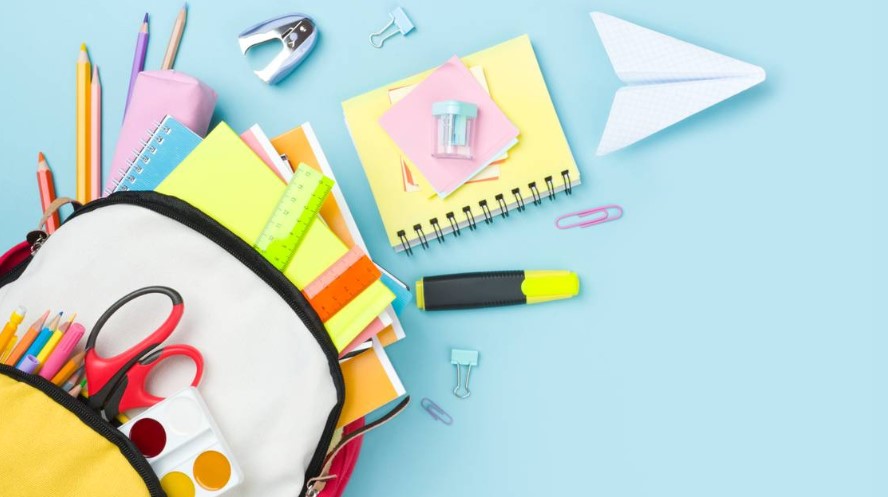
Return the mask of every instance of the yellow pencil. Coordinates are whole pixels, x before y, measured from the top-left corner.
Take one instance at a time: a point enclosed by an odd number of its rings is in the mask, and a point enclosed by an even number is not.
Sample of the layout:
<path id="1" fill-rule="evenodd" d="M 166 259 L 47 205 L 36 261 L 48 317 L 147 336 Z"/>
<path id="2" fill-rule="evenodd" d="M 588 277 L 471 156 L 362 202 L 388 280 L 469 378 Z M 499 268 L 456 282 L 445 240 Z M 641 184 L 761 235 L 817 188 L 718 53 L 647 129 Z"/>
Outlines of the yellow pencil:
<path id="1" fill-rule="evenodd" d="M 64 334 L 65 329 L 61 328 L 65 325 L 58 325 L 58 318 L 54 321 L 56 328 L 52 330 L 52 334 L 47 342 L 41 350 L 37 353 L 36 358 L 39 364 L 38 365 L 33 372 L 36 374 L 45 362 L 48 357 L 54 350 L 60 341 Z"/>
<path id="2" fill-rule="evenodd" d="M 162 64 L 162 69 L 167 70 L 172 69 L 182 37 L 185 26 L 187 11 L 187 2 L 180 10 L 173 29 Z"/>
<path id="3" fill-rule="evenodd" d="M 90 144 L 90 122 L 91 104 L 90 100 L 91 86 L 91 66 L 85 44 L 82 44 L 77 62 L 76 79 L 76 200 L 84 204 L 90 200 L 91 190 L 90 169 L 91 165 Z"/>

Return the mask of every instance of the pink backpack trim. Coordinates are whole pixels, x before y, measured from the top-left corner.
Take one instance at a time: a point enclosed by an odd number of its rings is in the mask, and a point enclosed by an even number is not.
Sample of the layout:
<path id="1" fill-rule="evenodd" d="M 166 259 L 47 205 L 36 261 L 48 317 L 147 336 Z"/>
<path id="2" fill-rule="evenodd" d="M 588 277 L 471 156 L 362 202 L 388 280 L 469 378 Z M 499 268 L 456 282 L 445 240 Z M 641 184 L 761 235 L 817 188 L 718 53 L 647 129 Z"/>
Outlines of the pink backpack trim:
<path id="1" fill-rule="evenodd" d="M 1 256 L 0 254 L 0 277 L 2 277 L 9 273 L 11 270 L 24 261 L 31 255 L 29 242 L 25 241 L 14 246 Z"/>

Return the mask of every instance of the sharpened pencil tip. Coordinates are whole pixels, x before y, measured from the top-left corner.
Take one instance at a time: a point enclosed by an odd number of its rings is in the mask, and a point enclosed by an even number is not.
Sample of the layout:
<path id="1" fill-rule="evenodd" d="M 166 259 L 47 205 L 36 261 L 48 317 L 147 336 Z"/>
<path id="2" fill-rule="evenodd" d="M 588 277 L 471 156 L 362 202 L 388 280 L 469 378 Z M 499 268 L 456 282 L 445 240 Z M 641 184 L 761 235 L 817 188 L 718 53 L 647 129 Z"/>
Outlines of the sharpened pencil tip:
<path id="1" fill-rule="evenodd" d="M 38 152 L 38 162 L 45 162 L 45 157 L 43 153 L 42 152 Z"/>
<path id="2" fill-rule="evenodd" d="M 87 49 L 86 44 L 84 43 L 82 43 L 80 49 L 80 50 L 85 52 Z"/>
<path id="3" fill-rule="evenodd" d="M 144 14 L 143 23 L 148 23 L 149 19 L 149 15 L 147 12 Z"/>

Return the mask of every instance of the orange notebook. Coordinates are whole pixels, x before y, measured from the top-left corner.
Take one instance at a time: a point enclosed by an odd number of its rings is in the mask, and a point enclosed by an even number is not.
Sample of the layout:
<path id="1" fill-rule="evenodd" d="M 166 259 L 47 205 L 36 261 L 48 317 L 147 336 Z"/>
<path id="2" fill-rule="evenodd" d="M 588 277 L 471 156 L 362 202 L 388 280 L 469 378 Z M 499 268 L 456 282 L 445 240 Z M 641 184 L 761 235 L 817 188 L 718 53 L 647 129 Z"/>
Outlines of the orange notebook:
<path id="1" fill-rule="evenodd" d="M 344 404 L 337 428 L 344 426 L 366 415 L 405 394 L 406 392 L 379 340 L 375 338 L 372 341 L 372 348 L 340 362 L 345 384 L 346 395 Z"/>

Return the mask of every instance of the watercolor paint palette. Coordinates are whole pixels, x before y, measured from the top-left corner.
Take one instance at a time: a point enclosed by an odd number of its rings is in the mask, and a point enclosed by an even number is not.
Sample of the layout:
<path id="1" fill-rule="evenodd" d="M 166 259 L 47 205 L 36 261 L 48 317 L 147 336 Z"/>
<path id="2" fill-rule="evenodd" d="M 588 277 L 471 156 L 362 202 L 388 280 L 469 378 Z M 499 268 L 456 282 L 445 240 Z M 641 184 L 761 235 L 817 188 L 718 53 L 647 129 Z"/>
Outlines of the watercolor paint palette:
<path id="1" fill-rule="evenodd" d="M 230 449 L 224 440 L 205 403 L 196 388 L 190 387 L 149 408 L 119 428 L 130 439 L 146 458 L 160 479 L 162 487 L 169 497 L 214 497 L 222 494 L 241 483 L 243 477 Z"/>

